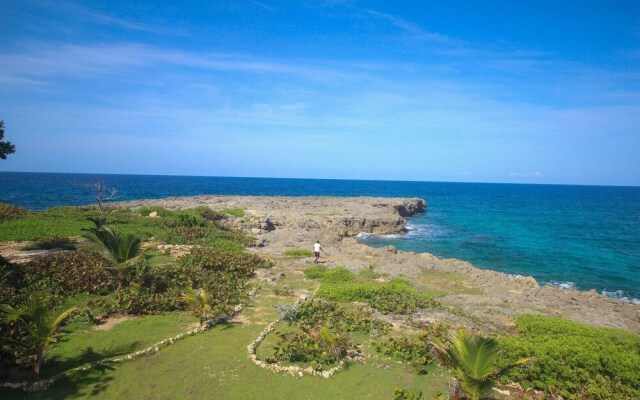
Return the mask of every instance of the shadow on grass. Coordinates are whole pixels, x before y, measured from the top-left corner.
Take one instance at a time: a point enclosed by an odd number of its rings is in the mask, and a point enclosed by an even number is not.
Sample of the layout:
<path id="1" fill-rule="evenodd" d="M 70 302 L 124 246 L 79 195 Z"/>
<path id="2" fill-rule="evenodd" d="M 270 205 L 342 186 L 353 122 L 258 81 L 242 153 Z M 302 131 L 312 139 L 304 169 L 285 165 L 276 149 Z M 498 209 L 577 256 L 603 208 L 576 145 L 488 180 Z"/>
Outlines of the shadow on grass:
<path id="1" fill-rule="evenodd" d="M 46 378 L 79 366 L 108 358 L 124 355 L 138 350 L 139 342 L 134 342 L 118 346 L 113 346 L 110 348 L 98 352 L 94 351 L 93 347 L 88 347 L 83 350 L 80 356 L 71 358 L 63 358 L 60 356 L 55 356 L 47 360 L 42 376 Z"/>
<path id="2" fill-rule="evenodd" d="M 104 391 L 114 378 L 110 376 L 106 376 L 106 373 L 114 369 L 114 367 L 107 365 L 99 365 L 90 370 L 78 372 L 69 377 L 63 377 L 58 380 L 51 386 L 44 390 L 31 393 L 27 393 L 21 390 L 0 388 L 0 398 L 4 400 L 13 400 L 24 399 L 33 400 L 44 399 L 48 400 L 57 399 L 65 399 L 82 398 L 95 396 Z"/>

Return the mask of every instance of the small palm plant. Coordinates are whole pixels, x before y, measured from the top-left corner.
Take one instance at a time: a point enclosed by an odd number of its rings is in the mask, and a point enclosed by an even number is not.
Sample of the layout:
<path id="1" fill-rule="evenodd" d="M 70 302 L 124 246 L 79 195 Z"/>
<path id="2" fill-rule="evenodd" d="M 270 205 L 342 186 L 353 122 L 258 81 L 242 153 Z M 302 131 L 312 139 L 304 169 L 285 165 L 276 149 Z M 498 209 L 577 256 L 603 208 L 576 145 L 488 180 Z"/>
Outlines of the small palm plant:
<path id="1" fill-rule="evenodd" d="M 32 299 L 15 308 L 8 305 L 1 306 L 2 318 L 7 324 L 17 324 L 22 334 L 19 339 L 6 339 L 6 341 L 15 345 L 19 350 L 19 356 L 26 359 L 31 365 L 33 372 L 38 376 L 50 348 L 62 335 L 59 331 L 61 323 L 71 314 L 76 310 L 75 306 L 62 311 L 56 311 L 41 301 Z"/>
<path id="2" fill-rule="evenodd" d="M 189 287 L 182 296 L 182 300 L 187 303 L 192 314 L 199 318 L 201 326 L 212 316 L 212 300 L 204 288 L 202 289 L 196 290 L 191 287 Z"/>
<path id="3" fill-rule="evenodd" d="M 531 363 L 532 359 L 524 358 L 499 369 L 496 364 L 499 348 L 498 342 L 494 339 L 472 334 L 461 328 L 453 335 L 446 344 L 439 342 L 430 342 L 441 363 L 450 368 L 459 381 L 460 389 L 469 399 L 476 400 L 487 398 L 496 381 L 514 367 Z"/>
<path id="4" fill-rule="evenodd" d="M 104 226 L 105 220 L 101 218 L 89 218 L 90 221 L 94 222 L 95 227 L 86 229 L 82 229 L 94 234 L 90 237 L 94 242 L 102 244 L 117 263 L 121 264 L 139 255 L 141 244 L 141 240 L 133 235 L 129 234 L 125 235 L 120 235 L 108 227 Z"/>

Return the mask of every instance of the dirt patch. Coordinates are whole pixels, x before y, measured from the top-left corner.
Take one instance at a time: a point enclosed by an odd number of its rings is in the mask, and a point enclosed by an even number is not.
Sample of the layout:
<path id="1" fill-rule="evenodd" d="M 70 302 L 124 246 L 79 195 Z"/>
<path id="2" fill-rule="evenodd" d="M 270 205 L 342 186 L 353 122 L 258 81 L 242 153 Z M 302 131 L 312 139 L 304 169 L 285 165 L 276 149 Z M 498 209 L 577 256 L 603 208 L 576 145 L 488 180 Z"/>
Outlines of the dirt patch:
<path id="1" fill-rule="evenodd" d="M 133 319 L 135 317 L 129 316 L 117 316 L 108 319 L 104 322 L 98 325 L 94 326 L 93 330 L 106 331 L 111 330 L 114 326 L 118 324 L 127 320 Z"/>

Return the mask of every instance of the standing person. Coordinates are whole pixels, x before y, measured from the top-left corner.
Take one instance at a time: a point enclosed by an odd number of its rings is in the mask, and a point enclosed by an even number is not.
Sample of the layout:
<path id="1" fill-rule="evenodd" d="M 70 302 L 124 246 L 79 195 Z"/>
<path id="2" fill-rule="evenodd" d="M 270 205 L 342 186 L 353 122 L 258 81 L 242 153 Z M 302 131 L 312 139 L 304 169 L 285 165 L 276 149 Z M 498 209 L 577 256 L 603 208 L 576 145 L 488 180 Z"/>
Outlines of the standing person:
<path id="1" fill-rule="evenodd" d="M 323 251 L 323 250 L 318 240 L 316 242 L 313 247 L 314 248 L 315 262 L 317 264 L 320 257 L 320 252 Z"/>

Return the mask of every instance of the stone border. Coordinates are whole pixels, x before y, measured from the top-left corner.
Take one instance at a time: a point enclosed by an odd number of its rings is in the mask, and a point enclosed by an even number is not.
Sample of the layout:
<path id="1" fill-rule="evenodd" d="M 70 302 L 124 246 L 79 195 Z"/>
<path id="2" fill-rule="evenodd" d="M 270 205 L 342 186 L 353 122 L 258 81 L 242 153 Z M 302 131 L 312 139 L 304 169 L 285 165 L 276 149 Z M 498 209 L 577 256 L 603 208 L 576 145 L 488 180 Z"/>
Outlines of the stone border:
<path id="1" fill-rule="evenodd" d="M 199 327 L 158 342 L 145 349 L 130 353 L 123 356 L 108 358 L 85 364 L 81 366 L 64 371 L 48 379 L 39 380 L 32 382 L 27 381 L 14 383 L 10 382 L 6 382 L 0 383 L 0 387 L 4 387 L 14 389 L 21 389 L 26 392 L 34 392 L 44 390 L 61 378 L 70 376 L 78 372 L 90 370 L 98 366 L 113 363 L 118 363 L 135 360 L 140 357 L 156 353 L 165 347 L 171 345 L 180 340 L 186 337 L 205 332 L 222 322 L 231 319 L 239 314 L 246 306 L 246 301 L 237 305 L 234 310 L 224 315 L 211 319 L 207 321 Z M 258 292 L 255 286 L 248 294 L 248 298 L 251 298 Z"/>
<path id="2" fill-rule="evenodd" d="M 281 319 L 277 319 L 268 324 L 267 326 L 254 341 L 247 346 L 248 355 L 252 362 L 259 367 L 267 369 L 275 373 L 285 373 L 294 376 L 296 375 L 302 377 L 305 373 L 314 376 L 321 376 L 326 379 L 330 378 L 336 373 L 345 369 L 349 361 L 364 362 L 365 358 L 364 356 L 356 356 L 352 357 L 347 355 L 345 358 L 340 361 L 338 365 L 328 370 L 320 371 L 309 367 L 303 368 L 296 365 L 288 366 L 284 366 L 274 363 L 268 363 L 257 359 L 256 350 L 259 345 L 263 342 L 267 335 L 275 330 L 275 324 L 281 321 Z M 298 304 L 300 300 L 295 303 Z"/>

